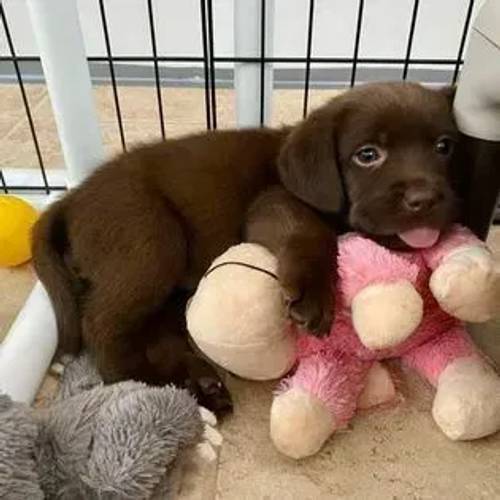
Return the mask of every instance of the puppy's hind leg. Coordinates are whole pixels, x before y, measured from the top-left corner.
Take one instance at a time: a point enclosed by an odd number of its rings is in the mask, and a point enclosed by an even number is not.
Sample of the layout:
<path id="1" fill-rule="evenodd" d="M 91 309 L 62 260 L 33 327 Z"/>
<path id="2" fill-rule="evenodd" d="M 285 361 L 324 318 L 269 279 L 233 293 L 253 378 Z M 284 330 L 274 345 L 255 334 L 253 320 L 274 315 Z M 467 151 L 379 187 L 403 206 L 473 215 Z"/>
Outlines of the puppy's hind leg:
<path id="1" fill-rule="evenodd" d="M 187 389 L 196 397 L 200 405 L 212 411 L 219 417 L 231 412 L 233 407 L 231 397 L 215 368 L 199 354 L 194 351 L 188 340 L 188 334 L 185 321 L 185 311 L 188 294 L 178 291 L 172 294 L 167 302 L 158 313 L 153 316 L 148 323 L 146 328 L 149 338 L 146 352 L 147 358 L 157 376 L 159 381 L 170 382 Z"/>
<path id="2" fill-rule="evenodd" d="M 109 383 L 125 379 L 132 379 L 154 383 L 158 383 L 158 375 L 149 361 L 146 353 L 148 340 L 147 321 L 166 301 L 181 278 L 186 266 L 186 242 L 182 228 L 176 217 L 163 207 L 159 207 L 137 214 L 138 220 L 133 222 L 130 217 L 116 221 L 111 235 L 101 234 L 101 238 L 113 239 L 112 244 L 108 240 L 109 255 L 104 259 L 99 259 L 92 270 L 91 284 L 82 307 L 82 327 L 84 342 L 94 356 L 99 371 L 105 382 Z"/>

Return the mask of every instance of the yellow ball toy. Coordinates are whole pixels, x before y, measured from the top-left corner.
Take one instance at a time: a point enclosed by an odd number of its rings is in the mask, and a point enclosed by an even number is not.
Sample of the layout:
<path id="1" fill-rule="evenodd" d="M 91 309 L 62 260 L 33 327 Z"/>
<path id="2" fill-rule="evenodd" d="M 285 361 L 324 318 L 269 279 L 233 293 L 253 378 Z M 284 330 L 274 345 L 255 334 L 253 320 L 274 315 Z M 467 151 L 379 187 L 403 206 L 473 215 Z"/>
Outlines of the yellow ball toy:
<path id="1" fill-rule="evenodd" d="M 9 195 L 0 195 L 0 267 L 7 267 L 16 266 L 24 263 L 31 259 L 31 230 L 38 217 L 37 211 L 29 204 L 23 200 L 17 197 Z"/>

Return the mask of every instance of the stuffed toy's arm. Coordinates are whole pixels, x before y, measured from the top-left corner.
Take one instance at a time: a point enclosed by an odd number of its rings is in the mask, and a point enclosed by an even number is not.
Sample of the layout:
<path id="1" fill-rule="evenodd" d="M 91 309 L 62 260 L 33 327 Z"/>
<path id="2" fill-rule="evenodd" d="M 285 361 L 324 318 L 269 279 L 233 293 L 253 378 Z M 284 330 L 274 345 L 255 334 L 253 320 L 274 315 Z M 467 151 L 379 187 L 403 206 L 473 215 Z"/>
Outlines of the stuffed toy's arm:
<path id="1" fill-rule="evenodd" d="M 455 224 L 450 231 L 442 235 L 439 241 L 430 248 L 423 250 L 422 254 L 429 268 L 434 270 L 446 259 L 462 251 L 472 249 L 480 249 L 482 253 L 490 255 L 485 243 L 478 238 L 467 228 L 461 225 Z"/>
<path id="2" fill-rule="evenodd" d="M 423 301 L 414 286 L 419 272 L 418 266 L 402 256 L 383 247 L 371 240 L 355 234 L 350 234 L 341 238 L 339 242 L 338 267 L 340 288 L 344 306 L 351 308 L 353 325 L 361 342 L 370 349 L 381 349 L 390 347 L 401 342 L 409 336 L 421 322 L 423 311 Z"/>
<path id="3" fill-rule="evenodd" d="M 488 321 L 500 312 L 500 269 L 492 254 L 484 243 L 480 240 L 469 230 L 463 226 L 455 225 L 449 233 L 443 236 L 436 246 L 422 252 L 428 265 L 433 271 L 430 281 L 430 289 L 443 310 L 464 321 L 475 322 L 481 322 Z"/>

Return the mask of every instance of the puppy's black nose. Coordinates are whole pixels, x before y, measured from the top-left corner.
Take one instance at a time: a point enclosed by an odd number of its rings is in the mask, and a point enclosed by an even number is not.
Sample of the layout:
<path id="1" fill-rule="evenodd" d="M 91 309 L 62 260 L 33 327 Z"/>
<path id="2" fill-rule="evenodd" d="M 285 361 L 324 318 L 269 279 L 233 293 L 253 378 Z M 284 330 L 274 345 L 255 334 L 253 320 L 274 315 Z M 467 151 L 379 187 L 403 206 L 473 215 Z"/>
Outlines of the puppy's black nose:
<path id="1" fill-rule="evenodd" d="M 411 212 L 419 212 L 428 210 L 434 206 L 438 198 L 438 196 L 435 190 L 431 188 L 415 187 L 409 187 L 404 194 L 403 203 L 405 209 Z"/>

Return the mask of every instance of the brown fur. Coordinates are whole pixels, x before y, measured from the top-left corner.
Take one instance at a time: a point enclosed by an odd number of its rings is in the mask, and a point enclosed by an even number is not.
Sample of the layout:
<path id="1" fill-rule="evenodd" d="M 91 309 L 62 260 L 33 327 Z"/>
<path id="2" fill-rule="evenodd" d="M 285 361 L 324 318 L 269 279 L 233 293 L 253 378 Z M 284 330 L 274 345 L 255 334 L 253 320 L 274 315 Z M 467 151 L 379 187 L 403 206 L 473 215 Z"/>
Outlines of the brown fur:
<path id="1" fill-rule="evenodd" d="M 183 318 L 185 301 L 213 258 L 244 238 L 265 245 L 278 255 L 280 280 L 289 304 L 291 318 L 320 332 L 327 331 L 331 320 L 329 261 L 335 244 L 335 228 L 341 229 L 339 218 L 376 237 L 393 238 L 397 231 L 424 223 L 442 227 L 452 221 L 455 203 L 447 178 L 447 162 L 433 154 L 433 141 L 443 132 L 454 134 L 454 127 L 445 95 L 408 84 L 376 84 L 351 91 L 335 99 L 293 129 L 210 132 L 142 147 L 112 160 L 46 212 L 34 230 L 34 265 L 55 306 L 62 350 L 78 351 L 81 339 L 94 355 L 105 382 L 134 378 L 160 384 L 169 381 L 184 383 L 216 410 L 227 404 L 226 395 L 212 371 L 188 349 Z M 409 214 L 400 208 L 406 190 L 417 183 L 427 189 L 431 182 L 438 186 L 439 202 L 427 213 Z M 365 142 L 378 142 L 389 151 L 386 163 L 378 171 L 368 172 L 352 164 L 352 153 Z M 347 193 L 343 191 L 341 179 L 345 178 Z"/>

